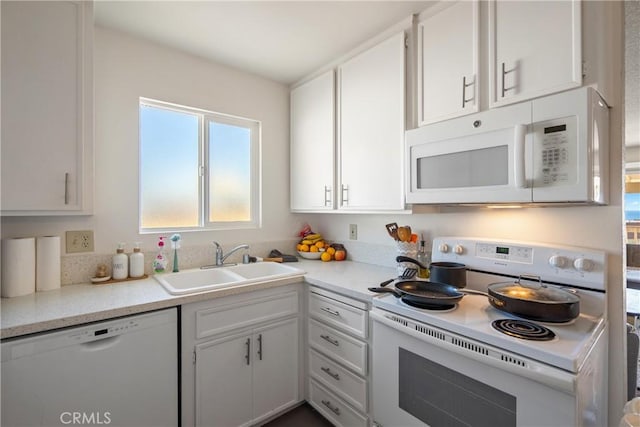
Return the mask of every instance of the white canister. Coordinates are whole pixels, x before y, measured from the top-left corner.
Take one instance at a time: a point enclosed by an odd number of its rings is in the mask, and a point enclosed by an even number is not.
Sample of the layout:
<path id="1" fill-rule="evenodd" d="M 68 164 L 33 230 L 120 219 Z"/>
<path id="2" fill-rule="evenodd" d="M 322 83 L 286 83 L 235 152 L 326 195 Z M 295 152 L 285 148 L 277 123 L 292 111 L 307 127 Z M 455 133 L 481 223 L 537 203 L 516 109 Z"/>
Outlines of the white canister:
<path id="1" fill-rule="evenodd" d="M 417 244 L 414 242 L 407 242 L 397 241 L 397 254 L 411 258 L 416 259 L 417 255 Z M 417 264 L 406 262 L 398 262 L 397 265 L 397 272 L 398 276 L 402 275 L 407 268 L 417 268 Z"/>
<path id="2" fill-rule="evenodd" d="M 139 278 L 144 276 L 144 255 L 141 251 L 138 243 L 136 243 L 133 249 L 133 253 L 129 254 L 129 276 L 132 278 Z"/>
<path id="3" fill-rule="evenodd" d="M 128 278 L 128 256 L 124 252 L 124 244 L 119 244 L 116 255 L 113 256 L 112 261 L 112 279 L 116 280 L 120 280 Z"/>

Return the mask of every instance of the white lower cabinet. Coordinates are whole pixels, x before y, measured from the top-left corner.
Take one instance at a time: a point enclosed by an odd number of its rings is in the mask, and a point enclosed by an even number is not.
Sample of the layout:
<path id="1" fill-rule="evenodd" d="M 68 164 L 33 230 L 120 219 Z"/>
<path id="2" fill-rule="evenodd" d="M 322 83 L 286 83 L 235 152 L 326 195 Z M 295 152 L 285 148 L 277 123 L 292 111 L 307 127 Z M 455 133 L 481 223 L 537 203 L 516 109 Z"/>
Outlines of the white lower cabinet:
<path id="1" fill-rule="evenodd" d="M 299 293 L 294 284 L 293 290 L 290 286 L 277 289 L 195 303 L 183 306 L 182 321 L 183 340 L 182 347 L 182 426 L 245 426 L 259 423 L 301 402 L 300 342 Z M 204 333 L 210 328 L 217 329 L 213 322 L 204 327 L 203 323 L 220 312 L 233 318 L 235 310 L 243 313 L 243 320 L 238 329 L 222 328 L 225 332 L 214 335 Z M 265 301 L 269 302 L 273 316 L 259 309 L 265 305 Z M 252 315 L 251 305 L 256 305 L 256 312 Z"/>
<path id="2" fill-rule="evenodd" d="M 367 426 L 369 422 L 370 373 L 368 367 L 370 344 L 368 330 L 368 304 L 319 288 L 311 287 L 308 296 L 309 317 L 308 322 L 308 353 L 309 403 L 336 426 Z"/>

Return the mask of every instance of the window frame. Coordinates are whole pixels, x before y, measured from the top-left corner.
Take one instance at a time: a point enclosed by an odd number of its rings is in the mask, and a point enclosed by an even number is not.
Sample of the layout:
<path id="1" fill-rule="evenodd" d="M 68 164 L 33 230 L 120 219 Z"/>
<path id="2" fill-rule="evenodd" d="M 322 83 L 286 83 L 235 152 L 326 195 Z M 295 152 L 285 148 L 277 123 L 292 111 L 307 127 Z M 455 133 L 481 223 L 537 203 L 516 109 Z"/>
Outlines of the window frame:
<path id="1" fill-rule="evenodd" d="M 139 125 L 138 148 L 139 161 L 138 168 L 138 185 L 139 189 L 138 198 L 138 226 L 140 234 L 151 234 L 158 233 L 248 229 L 259 229 L 262 225 L 262 123 L 258 120 L 165 102 L 140 96 L 138 106 L 138 121 Z M 143 106 L 162 109 L 179 113 L 197 115 L 198 122 L 198 225 L 190 227 L 163 227 L 145 228 L 142 224 L 143 207 L 142 202 L 143 187 L 142 176 L 142 133 L 140 115 L 140 110 Z M 246 221 L 209 221 L 210 214 L 209 185 L 209 126 L 211 122 L 227 125 L 244 127 L 250 130 L 250 182 L 249 209 L 250 219 Z"/>

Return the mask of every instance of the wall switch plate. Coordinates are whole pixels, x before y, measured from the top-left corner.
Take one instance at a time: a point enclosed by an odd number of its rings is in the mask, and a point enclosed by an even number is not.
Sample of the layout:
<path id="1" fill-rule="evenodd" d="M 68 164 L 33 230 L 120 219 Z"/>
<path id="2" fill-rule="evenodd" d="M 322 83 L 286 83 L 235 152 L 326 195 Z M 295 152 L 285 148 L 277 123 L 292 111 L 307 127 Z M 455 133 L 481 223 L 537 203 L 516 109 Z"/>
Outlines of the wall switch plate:
<path id="1" fill-rule="evenodd" d="M 357 224 L 350 224 L 349 227 L 349 239 L 352 240 L 357 240 Z"/>
<path id="2" fill-rule="evenodd" d="M 81 231 L 66 231 L 66 253 L 71 253 L 94 252 L 94 236 L 92 230 L 85 230 Z"/>

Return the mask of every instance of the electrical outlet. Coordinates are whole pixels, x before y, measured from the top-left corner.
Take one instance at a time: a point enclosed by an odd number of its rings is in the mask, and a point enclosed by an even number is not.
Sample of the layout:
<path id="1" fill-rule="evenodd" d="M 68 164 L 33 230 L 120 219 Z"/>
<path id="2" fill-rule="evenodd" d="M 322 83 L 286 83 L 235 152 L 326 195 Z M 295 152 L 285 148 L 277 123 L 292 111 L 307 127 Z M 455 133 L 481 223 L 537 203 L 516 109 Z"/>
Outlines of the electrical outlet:
<path id="1" fill-rule="evenodd" d="M 350 224 L 349 227 L 349 236 L 350 240 L 357 240 L 357 224 Z"/>
<path id="2" fill-rule="evenodd" d="M 85 230 L 81 231 L 66 231 L 66 253 L 94 252 L 94 236 L 92 230 Z"/>

